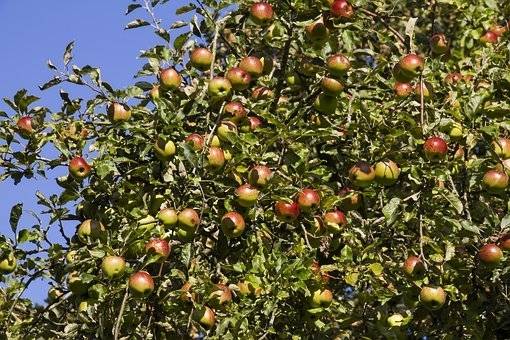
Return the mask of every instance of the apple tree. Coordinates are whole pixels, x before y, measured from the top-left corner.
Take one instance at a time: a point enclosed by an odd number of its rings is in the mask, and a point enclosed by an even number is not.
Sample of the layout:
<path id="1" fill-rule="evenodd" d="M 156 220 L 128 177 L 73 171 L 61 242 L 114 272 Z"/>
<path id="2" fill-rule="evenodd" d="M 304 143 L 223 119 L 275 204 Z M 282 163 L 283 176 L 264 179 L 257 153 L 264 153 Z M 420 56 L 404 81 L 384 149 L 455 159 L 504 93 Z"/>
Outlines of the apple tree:
<path id="1" fill-rule="evenodd" d="M 0 179 L 15 181 L 46 176 L 63 166 L 66 176 L 54 178 L 61 191 L 56 195 L 35 194 L 41 209 L 32 228 L 17 226 L 25 210 L 22 203 L 12 206 L 9 223 L 15 236 L 0 238 L 0 279 L 6 284 L 0 291 L 0 328 L 7 338 L 142 339 L 208 338 L 213 339 L 412 339 L 427 336 L 445 339 L 502 339 L 510 334 L 509 260 L 510 224 L 508 193 L 510 161 L 510 90 L 508 21 L 510 6 L 506 1 L 488 0 L 369 1 L 365 0 L 191 0 L 182 8 L 167 0 L 140 0 L 129 3 L 127 29 L 147 29 L 156 33 L 161 44 L 140 52 L 146 63 L 136 74 L 132 85 L 115 90 L 94 66 L 73 64 L 73 42 L 66 47 L 61 63 L 47 63 L 54 76 L 39 88 L 71 85 L 89 90 L 89 98 L 80 98 L 62 89 L 60 110 L 37 106 L 37 97 L 23 90 L 4 100 L 11 109 L 0 113 Z M 23 293 L 39 277 L 50 283 L 46 306 L 34 306 Z M 164 20 L 171 10 L 180 18 L 175 23 Z M 59 243 L 48 236 L 59 234 Z"/>

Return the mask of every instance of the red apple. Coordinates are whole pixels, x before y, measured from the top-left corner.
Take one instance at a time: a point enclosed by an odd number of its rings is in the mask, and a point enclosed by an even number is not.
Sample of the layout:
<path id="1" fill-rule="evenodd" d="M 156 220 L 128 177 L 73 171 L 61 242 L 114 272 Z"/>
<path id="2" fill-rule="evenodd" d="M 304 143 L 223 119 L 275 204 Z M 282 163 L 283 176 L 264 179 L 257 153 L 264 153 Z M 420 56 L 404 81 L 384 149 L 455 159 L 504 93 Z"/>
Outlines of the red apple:
<path id="1" fill-rule="evenodd" d="M 200 222 L 200 217 L 197 212 L 193 209 L 189 208 L 186 208 L 178 214 L 178 221 L 180 226 L 186 230 L 196 230 L 201 221 Z"/>
<path id="2" fill-rule="evenodd" d="M 256 165 L 249 171 L 248 176 L 248 181 L 251 185 L 263 187 L 266 186 L 272 177 L 272 172 L 270 168 L 265 165 Z"/>
<path id="3" fill-rule="evenodd" d="M 425 267 L 423 263 L 419 257 L 415 256 L 409 256 L 405 261 L 403 264 L 403 269 L 404 273 L 410 277 L 417 277 L 421 276 L 424 272 L 425 271 Z"/>
<path id="4" fill-rule="evenodd" d="M 247 114 L 244 106 L 241 102 L 235 101 L 227 103 L 224 107 L 224 112 L 228 114 L 233 122 L 238 122 L 244 118 L 245 118 Z"/>
<path id="5" fill-rule="evenodd" d="M 506 251 L 510 251 L 510 234 L 506 234 L 501 238 L 499 246 L 502 250 Z"/>
<path id="6" fill-rule="evenodd" d="M 486 44 L 494 44 L 498 42 L 499 36 L 495 33 L 491 31 L 487 31 L 480 39 L 480 41 Z"/>
<path id="7" fill-rule="evenodd" d="M 255 116 L 250 116 L 249 118 L 248 116 L 249 127 L 251 131 L 254 131 L 260 128 L 262 125 L 263 124 L 261 119 Z"/>
<path id="8" fill-rule="evenodd" d="M 244 231 L 246 226 L 243 216 L 237 212 L 232 211 L 226 213 L 221 220 L 221 227 L 225 235 L 230 238 L 235 238 L 241 236 Z"/>
<path id="9" fill-rule="evenodd" d="M 406 97 L 410 95 L 414 91 L 414 87 L 409 83 L 396 82 L 394 86 L 394 90 L 396 95 L 399 97 Z"/>
<path id="10" fill-rule="evenodd" d="M 253 4 L 250 9 L 250 17 L 253 22 L 260 25 L 264 25 L 272 21 L 273 20 L 273 16 L 274 14 L 272 6 L 269 3 L 262 1 Z"/>
<path id="11" fill-rule="evenodd" d="M 336 0 L 332 2 L 330 9 L 332 16 L 339 18 L 348 19 L 352 17 L 354 13 L 354 11 L 352 7 L 348 1 L 344 0 Z"/>
<path id="12" fill-rule="evenodd" d="M 238 187 L 235 191 L 235 195 L 237 198 L 237 202 L 243 207 L 252 207 L 257 202 L 259 194 L 259 190 L 253 186 L 249 184 L 245 184 Z"/>
<path id="13" fill-rule="evenodd" d="M 446 300 L 446 292 L 440 287 L 423 287 L 420 292 L 420 302 L 428 308 L 432 310 L 437 310 L 441 308 L 445 304 Z"/>
<path id="14" fill-rule="evenodd" d="M 495 244 L 490 243 L 492 244 L 486 244 L 480 248 L 478 255 L 481 262 L 488 265 L 495 265 L 499 264 L 502 259 L 503 255 L 503 253 L 501 249 Z"/>
<path id="15" fill-rule="evenodd" d="M 504 158 L 510 158 L 510 139 L 506 138 L 499 138 L 499 139 L 493 142 L 493 149 L 494 151 L 499 157 Z"/>
<path id="16" fill-rule="evenodd" d="M 342 211 L 338 210 L 333 210 L 335 211 L 330 211 L 325 213 L 323 219 L 326 224 L 327 229 L 331 232 L 336 233 L 340 232 L 342 228 L 346 226 L 348 222 L 345 215 Z"/>
<path id="17" fill-rule="evenodd" d="M 331 304 L 333 299 L 333 295 L 331 291 L 327 289 L 323 290 L 319 290 L 321 289 L 315 291 L 312 297 L 312 305 L 314 308 L 325 307 L 329 307 Z"/>
<path id="18" fill-rule="evenodd" d="M 484 174 L 483 179 L 483 184 L 489 191 L 497 193 L 504 191 L 508 187 L 509 181 L 509 176 L 503 171 L 492 169 L 494 170 L 489 170 Z"/>
<path id="19" fill-rule="evenodd" d="M 179 88 L 181 84 L 182 80 L 182 78 L 178 72 L 175 69 L 171 68 L 168 68 L 160 70 L 159 76 L 160 82 L 160 89 L 167 91 L 171 90 L 175 90 Z"/>
<path id="20" fill-rule="evenodd" d="M 34 131 L 34 129 L 32 123 L 32 117 L 28 116 L 23 116 L 16 123 L 19 134 L 24 138 L 29 138 L 30 136 Z"/>
<path id="21" fill-rule="evenodd" d="M 371 185 L 374 180 L 376 175 L 373 167 L 369 163 L 362 161 L 360 161 L 351 168 L 349 172 L 349 178 L 355 186 L 363 188 Z"/>
<path id="22" fill-rule="evenodd" d="M 204 145 L 204 139 L 201 135 L 194 133 L 186 137 L 185 141 L 193 146 L 193 149 L 197 151 L 201 151 L 203 149 Z"/>
<path id="23" fill-rule="evenodd" d="M 500 37 L 508 31 L 508 30 L 507 26 L 495 25 L 488 30 L 495 34 L 499 37 Z"/>
<path id="24" fill-rule="evenodd" d="M 430 161 L 437 161 L 441 160 L 445 158 L 448 150 L 448 146 L 446 142 L 441 137 L 433 136 L 428 138 L 424 144 L 423 148 L 426 156 Z"/>
<path id="25" fill-rule="evenodd" d="M 298 196 L 298 203 L 301 210 L 305 211 L 309 211 L 317 209 L 320 205 L 320 196 L 317 191 L 316 191 L 312 189 L 306 188 L 302 190 L 301 191 Z"/>
<path id="26" fill-rule="evenodd" d="M 227 73 L 226 72 L 226 77 L 230 82 L 234 90 L 244 90 L 248 88 L 252 80 L 252 78 L 250 74 L 242 69 L 238 67 L 234 67 L 234 68 L 229 69 Z"/>
<path id="27" fill-rule="evenodd" d="M 413 79 L 419 75 L 423 71 L 424 67 L 424 62 L 423 58 L 413 53 L 412 53 L 405 56 L 399 61 L 398 66 L 400 70 L 401 75 L 408 79 Z"/>
<path id="28" fill-rule="evenodd" d="M 351 64 L 348 58 L 344 55 L 340 53 L 336 54 L 328 57 L 326 62 L 328 70 L 330 74 L 336 77 L 340 77 L 344 75 L 351 68 Z"/>
<path id="29" fill-rule="evenodd" d="M 432 52 L 439 55 L 447 53 L 449 49 L 449 45 L 448 41 L 446 37 L 443 33 L 435 33 L 430 39 L 430 47 Z"/>
<path id="30" fill-rule="evenodd" d="M 133 296 L 141 298 L 149 296 L 153 292 L 154 288 L 154 282 L 152 276 L 148 272 L 144 271 L 140 271 L 131 275 L 129 279 L 128 285 L 131 292 Z"/>
<path id="31" fill-rule="evenodd" d="M 131 112 L 128 106 L 124 104 L 118 103 L 111 103 L 108 108 L 108 113 L 109 119 L 113 122 L 121 122 L 129 120 L 131 116 Z"/>
<path id="32" fill-rule="evenodd" d="M 213 56 L 212 52 L 205 48 L 199 47 L 201 48 L 195 48 L 192 52 L 190 56 L 190 60 L 192 65 L 198 69 L 204 71 L 209 70 L 211 66 L 211 64 L 213 60 Z"/>
<path id="33" fill-rule="evenodd" d="M 171 249 L 171 248 L 170 244 L 166 240 L 158 238 L 153 238 L 147 242 L 145 246 L 145 249 L 147 253 L 153 254 L 157 255 L 160 260 L 163 261 L 167 259 L 170 253 Z"/>
<path id="34" fill-rule="evenodd" d="M 272 90 L 268 88 L 263 86 L 260 86 L 253 89 L 251 96 L 252 99 L 256 101 L 263 100 L 265 100 L 273 98 L 274 94 Z"/>
<path id="35" fill-rule="evenodd" d="M 83 157 L 79 156 L 75 156 L 70 162 L 68 167 L 69 169 L 70 175 L 76 179 L 81 180 L 87 177 L 90 173 L 92 168 L 91 167 Z"/>
<path id="36" fill-rule="evenodd" d="M 194 311 L 193 315 L 193 319 L 198 322 L 204 327 L 207 328 L 212 328 L 214 325 L 216 321 L 215 313 L 214 312 L 211 308 L 204 306 L 203 308 L 199 308 Z"/>
<path id="37" fill-rule="evenodd" d="M 262 75 L 263 74 L 264 66 L 259 58 L 254 56 L 247 56 L 242 59 L 239 63 L 239 68 L 250 74 L 253 77 L 258 77 Z"/>
<path id="38" fill-rule="evenodd" d="M 283 221 L 290 222 L 294 221 L 299 217 L 300 211 L 299 205 L 295 202 L 287 203 L 289 202 L 283 201 L 278 201 L 275 205 L 275 210 L 277 218 Z"/>
<path id="39" fill-rule="evenodd" d="M 324 77 L 321 82 L 321 86 L 324 92 L 329 95 L 335 96 L 339 94 L 343 91 L 344 87 L 342 83 L 339 81 L 333 78 Z"/>
<path id="40" fill-rule="evenodd" d="M 217 147 L 210 147 L 209 150 L 208 157 L 207 155 L 208 161 L 208 165 L 214 168 L 222 168 L 225 162 L 225 156 L 224 152 L 221 148 Z"/>

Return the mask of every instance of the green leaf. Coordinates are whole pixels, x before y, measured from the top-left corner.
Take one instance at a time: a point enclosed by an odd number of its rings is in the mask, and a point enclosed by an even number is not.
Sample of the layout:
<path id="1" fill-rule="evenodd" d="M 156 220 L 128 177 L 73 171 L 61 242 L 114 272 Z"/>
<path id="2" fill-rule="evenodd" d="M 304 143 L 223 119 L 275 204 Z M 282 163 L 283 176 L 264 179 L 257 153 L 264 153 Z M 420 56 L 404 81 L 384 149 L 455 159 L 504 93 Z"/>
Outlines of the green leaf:
<path id="1" fill-rule="evenodd" d="M 72 59 L 73 57 L 72 52 L 74 48 L 76 42 L 72 41 L 66 46 L 65 51 L 63 57 L 63 61 L 65 66 L 67 66 Z"/>
<path id="2" fill-rule="evenodd" d="M 9 220 L 12 231 L 16 234 L 16 230 L 23 210 L 23 203 L 18 203 L 12 207 Z"/>
<path id="3" fill-rule="evenodd" d="M 394 197 L 383 207 L 382 211 L 385 217 L 386 221 L 388 225 L 392 224 L 396 219 L 397 215 L 397 213 L 401 200 L 400 198 Z"/>

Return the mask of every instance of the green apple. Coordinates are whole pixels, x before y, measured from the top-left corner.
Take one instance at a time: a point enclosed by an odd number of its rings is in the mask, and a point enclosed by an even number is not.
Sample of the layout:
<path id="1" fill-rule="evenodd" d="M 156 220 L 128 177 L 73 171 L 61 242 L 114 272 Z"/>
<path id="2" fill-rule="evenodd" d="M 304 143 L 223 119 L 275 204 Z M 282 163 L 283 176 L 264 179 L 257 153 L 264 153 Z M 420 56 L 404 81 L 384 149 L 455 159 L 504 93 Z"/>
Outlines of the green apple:
<path id="1" fill-rule="evenodd" d="M 80 224 L 78 228 L 77 233 L 78 237 L 81 242 L 86 244 L 89 241 L 98 240 L 105 241 L 106 239 L 107 233 L 105 228 L 101 222 L 89 219 L 87 219 Z"/>
<path id="2" fill-rule="evenodd" d="M 104 275 L 107 279 L 112 279 L 120 277 L 124 274 L 126 267 L 126 263 L 123 257 L 119 256 L 105 256 L 102 261 L 101 268 Z"/>
<path id="3" fill-rule="evenodd" d="M 14 272 L 17 266 L 17 261 L 14 252 L 9 252 L 5 257 L 5 253 L 0 260 L 0 272 L 6 274 Z"/>
<path id="4" fill-rule="evenodd" d="M 420 294 L 420 302 L 429 309 L 433 310 L 437 310 L 441 308 L 445 304 L 447 296 L 445 291 L 440 287 L 430 287 L 426 286 L 421 289 Z"/>
<path id="5" fill-rule="evenodd" d="M 392 185 L 398 180 L 400 173 L 400 169 L 396 163 L 390 160 L 386 161 L 381 161 L 375 164 L 375 181 L 383 185 Z"/>
<path id="6" fill-rule="evenodd" d="M 164 226 L 168 227 L 176 225 L 178 221 L 178 215 L 177 211 L 171 208 L 166 208 L 161 210 L 158 214 L 158 218 L 159 220 Z"/>
<path id="7" fill-rule="evenodd" d="M 318 290 L 314 291 L 312 298 L 312 306 L 316 308 L 321 307 L 329 307 L 331 304 L 333 299 L 333 295 L 331 291 L 327 289 L 323 290 Z"/>
<path id="8" fill-rule="evenodd" d="M 208 88 L 208 93 L 212 98 L 217 99 L 224 99 L 230 96 L 230 95 L 232 91 L 232 86 L 229 80 L 225 78 L 221 77 L 215 77 L 209 81 Z"/>
<path id="9" fill-rule="evenodd" d="M 203 327 L 207 328 L 211 328 L 215 325 L 216 319 L 214 311 L 210 308 L 206 306 L 204 306 L 204 307 L 196 309 L 193 314 L 193 318 L 195 321 L 200 323 Z"/>
<path id="10" fill-rule="evenodd" d="M 176 148 L 174 142 L 161 137 L 159 138 L 158 138 L 154 145 L 154 150 L 156 155 L 160 160 L 164 161 L 168 161 L 176 152 Z"/>

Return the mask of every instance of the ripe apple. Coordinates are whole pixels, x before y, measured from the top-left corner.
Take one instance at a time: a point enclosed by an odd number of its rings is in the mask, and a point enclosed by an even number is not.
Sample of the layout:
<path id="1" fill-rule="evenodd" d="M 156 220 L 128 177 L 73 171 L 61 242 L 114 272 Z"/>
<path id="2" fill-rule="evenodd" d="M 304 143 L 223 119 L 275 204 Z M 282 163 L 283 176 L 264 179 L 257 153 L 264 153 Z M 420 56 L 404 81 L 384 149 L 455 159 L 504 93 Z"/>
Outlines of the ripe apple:
<path id="1" fill-rule="evenodd" d="M 250 17 L 253 22 L 259 25 L 264 25 L 272 21 L 274 13 L 272 6 L 269 3 L 262 1 L 253 4 L 250 9 Z"/>
<path id="2" fill-rule="evenodd" d="M 217 99 L 224 99 L 231 95 L 232 90 L 232 86 L 229 80 L 223 77 L 215 77 L 209 81 L 208 88 L 208 93 L 212 98 Z"/>
<path id="3" fill-rule="evenodd" d="M 316 99 L 314 103 L 314 107 L 317 111 L 328 114 L 332 114 L 336 111 L 337 105 L 338 102 L 336 97 L 323 93 L 316 98 Z"/>
<path id="4" fill-rule="evenodd" d="M 160 85 L 154 85 L 152 89 L 149 91 L 149 95 L 152 101 L 154 102 L 160 99 Z"/>
<path id="5" fill-rule="evenodd" d="M 167 161 L 175 154 L 176 150 L 175 144 L 170 140 L 166 140 L 165 138 L 159 137 L 155 143 L 154 146 L 154 150 L 157 157 L 162 161 Z"/>
<path id="6" fill-rule="evenodd" d="M 191 64 L 196 68 L 202 71 L 205 71 L 210 69 L 212 61 L 213 61 L 213 54 L 208 49 L 201 47 L 197 48 L 195 48 L 191 53 L 190 58 Z"/>
<path id="7" fill-rule="evenodd" d="M 449 49 L 449 45 L 448 41 L 446 37 L 443 33 L 435 33 L 430 39 L 430 45 L 431 51 L 435 54 L 441 55 L 447 53 Z"/>
<path id="8" fill-rule="evenodd" d="M 375 181 L 383 185 L 392 185 L 398 180 L 400 173 L 400 169 L 396 163 L 390 160 L 386 161 L 382 161 L 375 164 Z"/>
<path id="9" fill-rule="evenodd" d="M 323 307 L 328 308 L 331 304 L 333 299 L 333 295 L 331 291 L 327 289 L 323 290 L 318 289 L 313 293 L 312 300 L 312 306 L 315 308 Z"/>
<path id="10" fill-rule="evenodd" d="M 394 89 L 396 95 L 401 98 L 409 96 L 410 94 L 414 92 L 414 88 L 410 83 L 406 83 L 398 82 L 399 81 L 395 82 Z"/>
<path id="11" fill-rule="evenodd" d="M 348 19 L 352 17 L 354 15 L 354 11 L 352 7 L 348 1 L 344 0 L 336 0 L 332 2 L 330 9 L 331 14 L 335 17 L 344 19 Z"/>
<path id="12" fill-rule="evenodd" d="M 218 284 L 214 285 L 213 290 L 209 296 L 209 303 L 214 306 L 217 307 L 221 307 L 231 302 L 232 300 L 232 293 L 231 291 L 226 285 L 222 284 Z"/>
<path id="13" fill-rule="evenodd" d="M 499 37 L 500 37 L 508 31 L 508 30 L 507 26 L 495 25 L 493 25 L 489 30 L 495 34 Z"/>
<path id="14" fill-rule="evenodd" d="M 295 202 L 287 203 L 289 202 L 283 201 L 278 201 L 275 205 L 275 210 L 277 218 L 281 220 L 286 222 L 290 222 L 294 221 L 299 217 L 300 211 L 299 205 Z"/>
<path id="15" fill-rule="evenodd" d="M 324 77 L 321 82 L 321 87 L 324 92 L 329 95 L 334 96 L 335 96 L 339 94 L 343 91 L 344 87 L 342 83 L 335 79 L 334 78 Z"/>
<path id="16" fill-rule="evenodd" d="M 259 194 L 259 190 L 253 186 L 249 184 L 244 184 L 240 186 L 235 190 L 235 195 L 237 198 L 237 202 L 243 207 L 251 207 L 256 204 Z"/>
<path id="17" fill-rule="evenodd" d="M 200 217 L 197 212 L 193 209 L 189 208 L 186 208 L 178 214 L 178 222 L 182 229 L 191 230 L 196 230 L 197 228 L 200 223 Z"/>
<path id="18" fill-rule="evenodd" d="M 317 45 L 324 44 L 329 38 L 329 31 L 328 29 L 323 22 L 319 21 L 317 21 L 305 27 L 305 31 L 308 39 L 315 45 Z"/>
<path id="19" fill-rule="evenodd" d="M 135 297 L 141 298 L 149 296 L 153 292 L 154 288 L 154 282 L 152 276 L 148 272 L 144 271 L 140 271 L 131 275 L 129 279 L 128 285 L 131 292 Z"/>
<path id="20" fill-rule="evenodd" d="M 342 211 L 338 210 L 333 210 L 335 211 L 330 211 L 325 213 L 323 219 L 325 223 L 327 228 L 330 232 L 337 233 L 341 231 L 348 223 L 348 222 L 345 215 Z"/>
<path id="21" fill-rule="evenodd" d="M 191 134 L 184 140 L 188 143 L 190 143 L 195 151 L 200 151 L 203 149 L 204 145 L 204 139 L 201 135 L 194 133 L 192 134 Z"/>
<path id="22" fill-rule="evenodd" d="M 247 113 L 246 109 L 242 103 L 237 101 L 227 103 L 224 107 L 224 112 L 230 116 L 232 117 L 230 119 L 234 122 L 239 122 L 246 117 Z"/>
<path id="23" fill-rule="evenodd" d="M 507 251 L 509 251 L 510 249 L 510 234 L 506 234 L 501 238 L 499 246 L 502 250 Z"/>
<path id="24" fill-rule="evenodd" d="M 349 178 L 355 186 L 363 188 L 370 186 L 374 180 L 376 175 L 373 167 L 369 163 L 362 161 L 360 161 L 351 168 L 349 172 Z"/>
<path id="25" fill-rule="evenodd" d="M 69 272 L 67 279 L 67 285 L 69 290 L 75 295 L 82 295 L 88 292 L 89 284 L 85 283 L 82 279 L 79 273 L 75 271 L 74 271 L 70 273 Z"/>
<path id="26" fill-rule="evenodd" d="M 171 248 L 170 244 L 166 240 L 159 238 L 152 238 L 146 243 L 145 248 L 146 252 L 150 254 L 154 254 L 157 255 L 160 261 L 163 262 L 167 259 L 170 253 L 171 249 Z"/>
<path id="27" fill-rule="evenodd" d="M 115 103 L 111 103 L 108 107 L 108 113 L 109 119 L 113 122 L 121 122 L 129 120 L 131 116 L 131 111 L 129 107 L 125 104 L 114 102 Z"/>
<path id="28" fill-rule="evenodd" d="M 272 177 L 272 172 L 270 168 L 265 165 L 256 165 L 249 171 L 248 176 L 248 180 L 249 184 L 262 187 L 266 186 Z"/>
<path id="29" fill-rule="evenodd" d="M 233 135 L 237 135 L 237 127 L 233 122 L 229 121 L 222 121 L 220 125 L 217 130 L 217 134 L 220 140 L 223 141 L 228 141 Z"/>
<path id="30" fill-rule="evenodd" d="M 491 244 L 486 244 L 480 248 L 478 255 L 481 262 L 488 265 L 495 265 L 499 264 L 503 257 L 503 253 L 501 249 L 495 244 L 489 243 Z"/>
<path id="31" fill-rule="evenodd" d="M 222 168 L 225 162 L 225 155 L 223 149 L 222 149 L 218 147 L 210 147 L 209 150 L 207 158 L 208 158 L 208 165 L 214 168 Z"/>
<path id="32" fill-rule="evenodd" d="M 178 223 L 178 214 L 175 209 L 170 208 L 161 209 L 157 216 L 160 222 L 166 227 L 173 226 Z"/>
<path id="33" fill-rule="evenodd" d="M 175 69 L 171 68 L 165 68 L 167 69 L 160 70 L 159 76 L 160 82 L 160 89 L 167 91 L 174 90 L 178 89 L 180 86 L 182 81 L 182 77 L 180 75 Z"/>
<path id="34" fill-rule="evenodd" d="M 23 116 L 17 121 L 16 125 L 19 133 L 21 137 L 28 139 L 33 132 L 34 132 L 34 128 L 32 124 L 32 117 L 28 116 Z"/>
<path id="35" fill-rule="evenodd" d="M 105 228 L 102 223 L 91 219 L 87 219 L 80 224 L 78 228 L 77 233 L 79 240 L 84 243 L 87 243 L 88 240 L 92 240 L 99 239 L 103 241 L 106 239 L 106 232 Z"/>
<path id="36" fill-rule="evenodd" d="M 76 157 L 72 158 L 69 164 L 69 171 L 72 177 L 78 180 L 81 180 L 87 177 L 90 173 L 92 168 L 91 167 L 83 157 L 79 156 L 74 156 Z"/>
<path id="37" fill-rule="evenodd" d="M 249 118 L 248 116 L 249 130 L 254 131 L 255 131 L 262 127 L 263 124 L 261 119 L 258 117 L 254 116 L 250 116 Z M 247 132 L 246 130 L 245 132 Z"/>
<path id="38" fill-rule="evenodd" d="M 6 274 L 14 272 L 17 266 L 17 261 L 15 256 L 13 252 L 9 252 L 7 255 L 0 258 L 0 272 Z"/>
<path id="39" fill-rule="evenodd" d="M 412 53 L 405 56 L 400 60 L 398 64 L 401 73 L 405 78 L 413 79 L 419 75 L 423 70 L 425 65 L 423 58 L 413 53 Z"/>
<path id="40" fill-rule="evenodd" d="M 509 176 L 503 171 L 498 170 L 494 168 L 493 170 L 489 170 L 484 174 L 483 179 L 483 183 L 487 190 L 492 192 L 499 193 L 504 191 L 507 187 L 509 183 Z"/>
<path id="41" fill-rule="evenodd" d="M 232 211 L 226 213 L 221 220 L 221 227 L 226 236 L 230 238 L 235 238 L 241 236 L 244 231 L 246 226 L 243 216 L 237 212 Z"/>
<path id="42" fill-rule="evenodd" d="M 423 305 L 432 310 L 437 310 L 441 308 L 445 304 L 446 300 L 446 292 L 440 287 L 430 287 L 426 286 L 421 289 L 420 294 L 420 300 Z"/>
<path id="43" fill-rule="evenodd" d="M 339 190 L 338 196 L 341 198 L 340 207 L 343 211 L 349 211 L 358 209 L 361 205 L 362 201 L 362 198 L 360 194 L 352 190 L 352 189 L 348 187 L 344 187 Z"/>
<path id="44" fill-rule="evenodd" d="M 499 138 L 499 139 L 493 142 L 493 149 L 494 151 L 499 157 L 504 158 L 510 158 L 510 139 L 506 138 Z"/>
<path id="45" fill-rule="evenodd" d="M 344 55 L 340 53 L 336 54 L 328 57 L 326 62 L 328 70 L 330 74 L 336 77 L 340 77 L 344 75 L 351 68 L 351 64 L 348 58 Z"/>
<path id="46" fill-rule="evenodd" d="M 259 87 L 254 88 L 251 94 L 251 98 L 256 101 L 270 99 L 274 97 L 274 94 L 272 90 L 268 88 L 263 86 L 259 86 Z"/>
<path id="47" fill-rule="evenodd" d="M 101 268 L 104 275 L 106 277 L 109 279 L 112 279 L 120 277 L 124 274 L 126 267 L 126 263 L 123 257 L 119 256 L 105 256 L 102 261 Z"/>
<path id="48" fill-rule="evenodd" d="M 320 196 L 318 192 L 313 189 L 305 188 L 306 189 L 302 189 L 298 195 L 298 204 L 301 210 L 306 211 L 311 211 L 317 209 L 320 205 Z"/>
<path id="49" fill-rule="evenodd" d="M 423 263 L 419 257 L 415 256 L 409 256 L 405 261 L 402 266 L 404 273 L 410 277 L 418 277 L 422 275 L 425 271 L 425 267 Z"/>
<path id="50" fill-rule="evenodd" d="M 448 150 L 448 146 L 444 139 L 437 136 L 433 136 L 428 138 L 424 144 L 423 148 L 426 156 L 428 160 L 433 161 L 439 161 L 445 158 Z"/>
<path id="51" fill-rule="evenodd" d="M 491 31 L 487 31 L 480 39 L 480 41 L 488 45 L 497 43 L 499 39 L 499 36 L 495 33 Z"/>
<path id="52" fill-rule="evenodd" d="M 234 68 L 229 69 L 227 73 L 226 72 L 226 77 L 230 82 L 231 84 L 233 89 L 239 91 L 244 90 L 248 88 L 252 80 L 252 78 L 250 74 L 242 69 L 238 67 L 234 67 Z"/>
<path id="53" fill-rule="evenodd" d="M 215 325 L 216 319 L 214 311 L 210 308 L 206 306 L 204 306 L 204 307 L 196 309 L 193 314 L 193 318 L 195 321 L 200 323 L 203 327 L 207 328 L 211 328 Z"/>
<path id="54" fill-rule="evenodd" d="M 264 70 L 264 66 L 262 62 L 258 57 L 252 56 L 247 56 L 242 59 L 239 63 L 239 68 L 243 70 L 249 74 L 253 77 L 258 77 L 262 75 Z"/>

